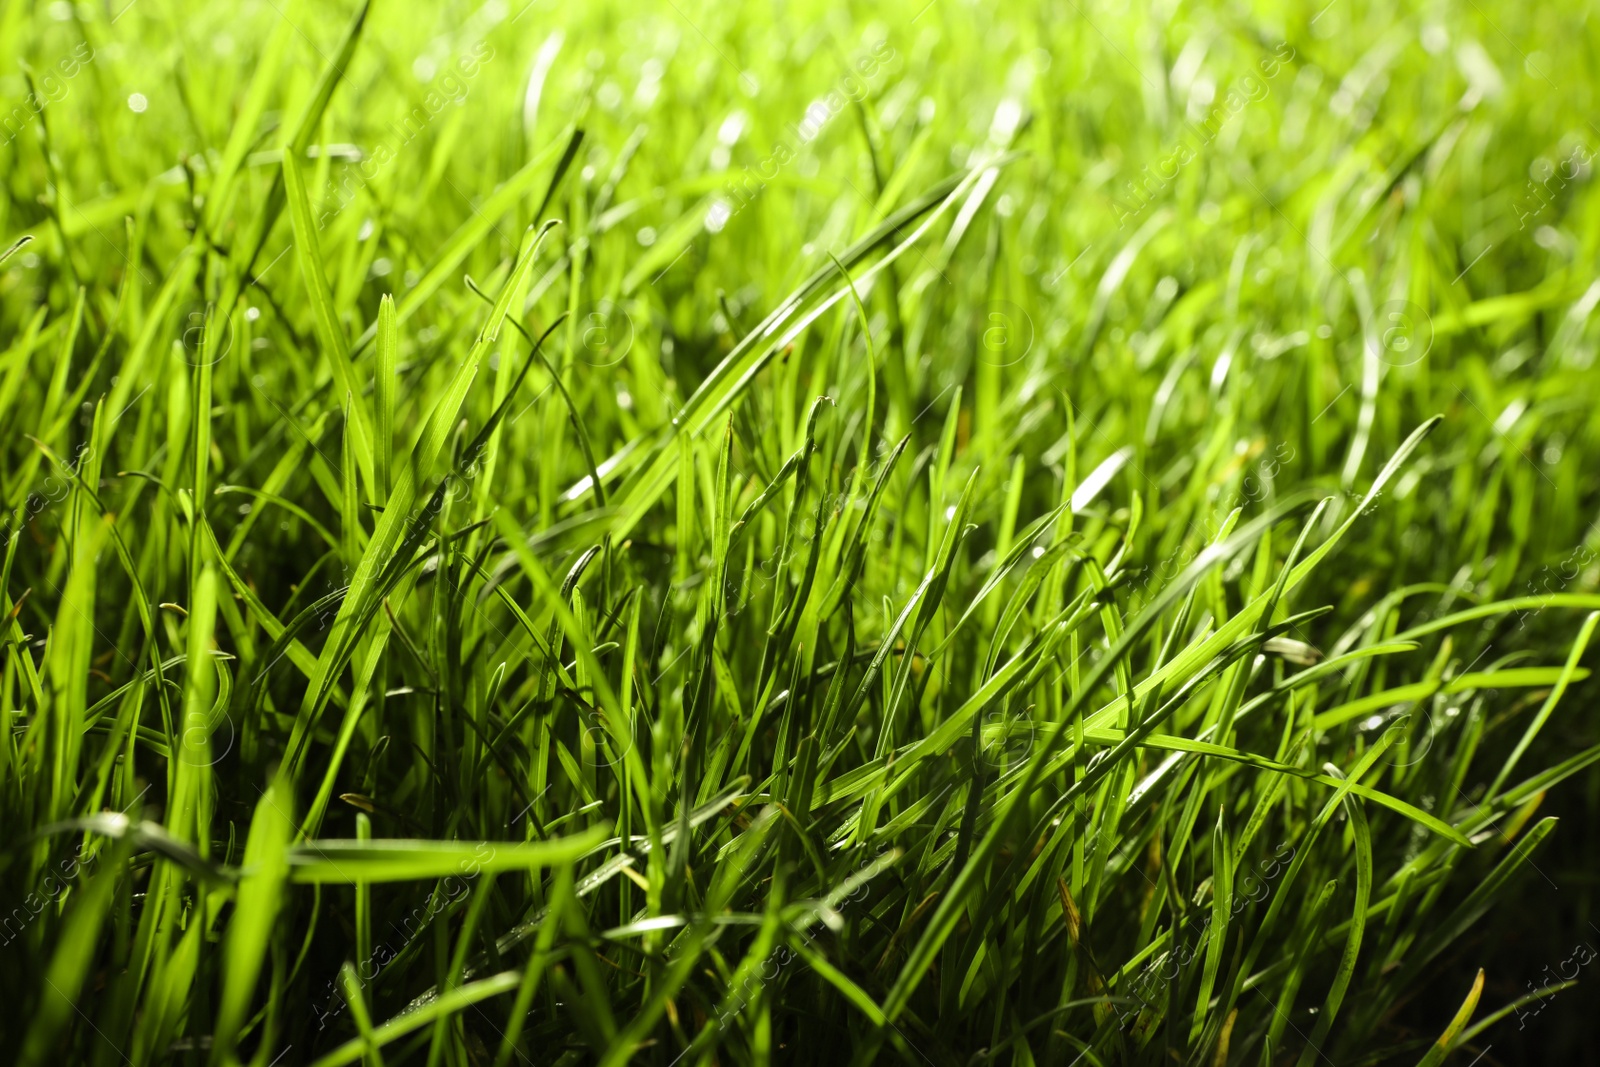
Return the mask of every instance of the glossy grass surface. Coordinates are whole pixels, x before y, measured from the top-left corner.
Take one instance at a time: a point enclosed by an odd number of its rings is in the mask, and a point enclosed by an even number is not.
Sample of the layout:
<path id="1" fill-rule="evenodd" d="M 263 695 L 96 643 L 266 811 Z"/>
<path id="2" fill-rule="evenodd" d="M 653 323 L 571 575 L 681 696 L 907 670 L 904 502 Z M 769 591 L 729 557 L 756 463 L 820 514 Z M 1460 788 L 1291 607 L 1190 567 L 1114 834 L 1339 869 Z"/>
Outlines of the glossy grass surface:
<path id="1" fill-rule="evenodd" d="M 1578 1056 L 1592 919 L 1597 736 L 1592 713 L 1600 474 L 1594 18 L 1581 3 L 1021 5 L 461 4 L 120 1 L 1 8 L 0 492 L 4 505 L 0 761 L 0 1035 L 17 1063 L 153 1064 L 1467 1064 Z"/>

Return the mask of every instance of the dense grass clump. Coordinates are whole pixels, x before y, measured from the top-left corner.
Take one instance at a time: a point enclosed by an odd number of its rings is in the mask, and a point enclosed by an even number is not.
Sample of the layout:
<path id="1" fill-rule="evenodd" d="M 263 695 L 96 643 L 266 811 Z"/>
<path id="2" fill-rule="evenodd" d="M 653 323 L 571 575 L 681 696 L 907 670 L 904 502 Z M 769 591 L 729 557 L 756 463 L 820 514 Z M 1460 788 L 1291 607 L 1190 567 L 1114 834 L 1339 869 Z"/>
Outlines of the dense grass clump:
<path id="1" fill-rule="evenodd" d="M 6 99 L 0 309 L 0 492 L 4 492 L 0 1039 L 22 1064 L 1227 1064 L 1576 1062 L 1590 943 L 1599 746 L 1587 666 L 1600 609 L 1600 446 L 1594 20 L 1581 3 L 1083 5 L 1059 11 L 948 0 L 893 9 L 666 4 L 213 4 L 12 4 L 0 19 Z"/>

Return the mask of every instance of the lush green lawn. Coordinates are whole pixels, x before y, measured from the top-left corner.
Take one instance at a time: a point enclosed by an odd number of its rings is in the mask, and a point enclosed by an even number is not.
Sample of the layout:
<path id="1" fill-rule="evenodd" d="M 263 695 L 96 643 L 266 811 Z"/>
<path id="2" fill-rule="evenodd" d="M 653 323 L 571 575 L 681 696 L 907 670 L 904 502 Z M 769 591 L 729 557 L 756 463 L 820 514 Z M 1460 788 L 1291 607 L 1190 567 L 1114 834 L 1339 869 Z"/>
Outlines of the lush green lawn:
<path id="1" fill-rule="evenodd" d="M 1600 601 L 1600 391 L 1595 23 L 1587 4 L 1441 0 L 1406 12 L 1365 0 L 1251 5 L 751 4 L 227 4 L 111 0 L 6 6 L 0 17 L 0 237 L 16 243 L 0 267 L 0 489 L 5 507 L 0 770 L 0 1040 L 21 1063 L 1276 1064 L 1578 1061 L 1590 972 L 1600 748 L 1588 668 Z"/>

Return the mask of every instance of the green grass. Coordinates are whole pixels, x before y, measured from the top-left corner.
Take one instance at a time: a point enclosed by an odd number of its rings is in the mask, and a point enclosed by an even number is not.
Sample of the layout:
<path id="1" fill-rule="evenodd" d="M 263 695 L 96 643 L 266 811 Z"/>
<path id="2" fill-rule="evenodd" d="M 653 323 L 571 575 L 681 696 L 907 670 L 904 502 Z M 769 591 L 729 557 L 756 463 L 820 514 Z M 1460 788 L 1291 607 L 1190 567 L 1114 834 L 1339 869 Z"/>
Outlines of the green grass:
<path id="1" fill-rule="evenodd" d="M 938 1 L 892 8 L 674 4 L 215 5 L 145 0 L 3 9 L 4 261 L 0 266 L 0 490 L 5 508 L 0 770 L 1 1039 L 21 1064 L 290 1064 L 1465 1064 L 1490 1047 L 1551 1048 L 1585 1030 L 1564 963 L 1537 946 L 1588 937 L 1593 865 L 1559 863 L 1560 909 L 1529 915 L 1530 887 L 1594 829 L 1600 745 L 1588 679 L 1600 606 L 1600 374 L 1596 370 L 1600 201 L 1592 195 L 1597 27 L 1581 3 L 1207 4 L 1150 11 Z M 1504 950 L 1531 923 L 1547 940 Z"/>

